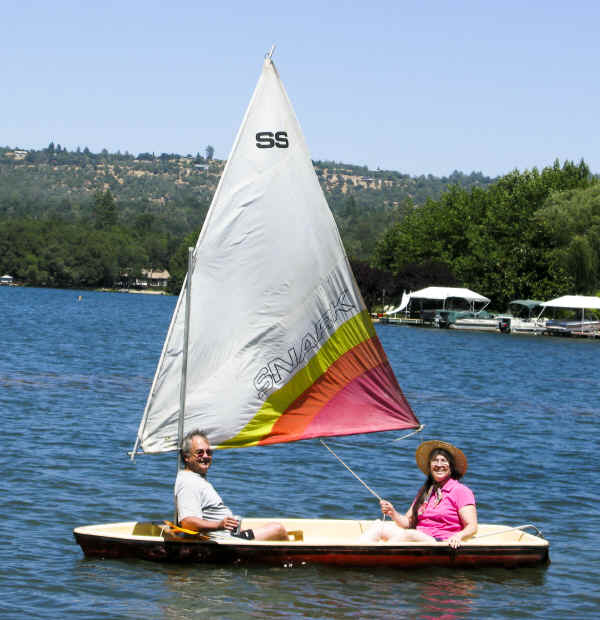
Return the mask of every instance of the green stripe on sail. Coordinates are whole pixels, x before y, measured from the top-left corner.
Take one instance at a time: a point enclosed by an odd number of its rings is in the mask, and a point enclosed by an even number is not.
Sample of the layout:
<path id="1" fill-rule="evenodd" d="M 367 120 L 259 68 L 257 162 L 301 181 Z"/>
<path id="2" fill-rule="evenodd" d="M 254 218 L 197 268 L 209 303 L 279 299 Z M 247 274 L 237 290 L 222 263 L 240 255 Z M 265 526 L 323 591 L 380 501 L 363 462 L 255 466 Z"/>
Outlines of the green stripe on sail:
<path id="1" fill-rule="evenodd" d="M 289 406 L 327 371 L 330 366 L 346 353 L 358 345 L 374 337 L 375 331 L 367 311 L 364 310 L 341 325 L 321 347 L 318 352 L 303 369 L 299 371 L 284 385 L 267 399 L 257 413 L 236 436 L 220 444 L 221 448 L 249 446 L 256 445 L 270 433 L 274 425 Z"/>

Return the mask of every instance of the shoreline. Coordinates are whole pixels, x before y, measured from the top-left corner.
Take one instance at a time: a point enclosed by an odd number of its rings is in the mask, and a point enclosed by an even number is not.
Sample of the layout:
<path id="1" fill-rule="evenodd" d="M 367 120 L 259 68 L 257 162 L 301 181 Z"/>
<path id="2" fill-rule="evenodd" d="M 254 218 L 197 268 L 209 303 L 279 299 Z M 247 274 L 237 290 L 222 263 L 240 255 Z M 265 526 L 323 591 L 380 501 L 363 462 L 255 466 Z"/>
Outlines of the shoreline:
<path id="1" fill-rule="evenodd" d="M 154 290 L 132 289 L 120 289 L 102 288 L 100 289 L 95 289 L 99 292 L 123 293 L 128 294 L 141 294 L 154 295 L 173 296 L 164 290 Z"/>
<path id="2" fill-rule="evenodd" d="M 170 293 L 163 289 L 159 290 L 127 289 L 106 288 L 106 287 L 99 288 L 53 287 L 37 285 L 33 286 L 22 283 L 12 283 L 9 285 L 1 285 L 0 288 L 36 288 L 50 290 L 80 291 L 87 292 L 85 291 L 117 293 L 140 294 L 152 295 L 173 296 L 177 296 Z"/>

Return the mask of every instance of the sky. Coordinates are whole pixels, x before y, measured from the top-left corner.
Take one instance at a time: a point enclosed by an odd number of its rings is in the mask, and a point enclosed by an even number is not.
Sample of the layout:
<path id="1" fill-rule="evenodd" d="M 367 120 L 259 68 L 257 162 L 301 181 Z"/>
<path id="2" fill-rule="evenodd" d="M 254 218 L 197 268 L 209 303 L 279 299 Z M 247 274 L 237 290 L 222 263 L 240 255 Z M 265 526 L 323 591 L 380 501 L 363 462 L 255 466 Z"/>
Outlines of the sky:
<path id="1" fill-rule="evenodd" d="M 446 176 L 457 170 L 494 176 L 553 164 L 554 160 L 585 160 L 593 172 L 599 173 L 600 57 L 600 3 L 593 0 L 504 0 L 500 2 L 464 0 L 277 1 L 153 0 L 1 0 L 0 146 L 40 149 L 52 142 L 71 149 L 88 147 L 92 151 L 203 154 L 210 144 L 219 160 L 227 157 L 260 73 L 265 53 L 276 44 L 273 58 L 302 127 L 312 158 L 422 175 Z"/>

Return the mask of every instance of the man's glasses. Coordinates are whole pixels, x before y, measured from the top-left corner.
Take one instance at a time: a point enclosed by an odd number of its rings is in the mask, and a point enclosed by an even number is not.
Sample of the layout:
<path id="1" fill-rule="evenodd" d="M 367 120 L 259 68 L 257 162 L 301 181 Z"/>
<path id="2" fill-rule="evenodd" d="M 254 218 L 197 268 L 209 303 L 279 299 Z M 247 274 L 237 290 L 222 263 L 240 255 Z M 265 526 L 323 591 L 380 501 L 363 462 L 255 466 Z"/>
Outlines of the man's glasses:
<path id="1" fill-rule="evenodd" d="M 213 454 L 213 449 L 208 448 L 210 449 L 199 449 L 196 451 L 191 452 L 191 457 L 196 458 L 202 457 L 206 454 L 207 457 L 211 457 Z"/>

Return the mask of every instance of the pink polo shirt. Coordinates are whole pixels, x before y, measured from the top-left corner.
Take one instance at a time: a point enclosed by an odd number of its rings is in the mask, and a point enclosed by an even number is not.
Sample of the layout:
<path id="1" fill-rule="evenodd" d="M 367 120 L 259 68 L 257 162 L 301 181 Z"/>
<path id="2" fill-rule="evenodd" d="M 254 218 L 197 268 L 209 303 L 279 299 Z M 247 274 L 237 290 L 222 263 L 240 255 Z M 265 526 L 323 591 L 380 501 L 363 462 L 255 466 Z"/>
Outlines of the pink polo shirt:
<path id="1" fill-rule="evenodd" d="M 463 507 L 467 505 L 475 505 L 475 498 L 473 492 L 465 485 L 454 479 L 449 478 L 442 488 L 442 500 L 438 503 L 434 493 L 430 498 L 428 503 L 422 506 L 416 529 L 436 538 L 446 540 L 454 533 L 463 529 L 458 512 Z"/>

